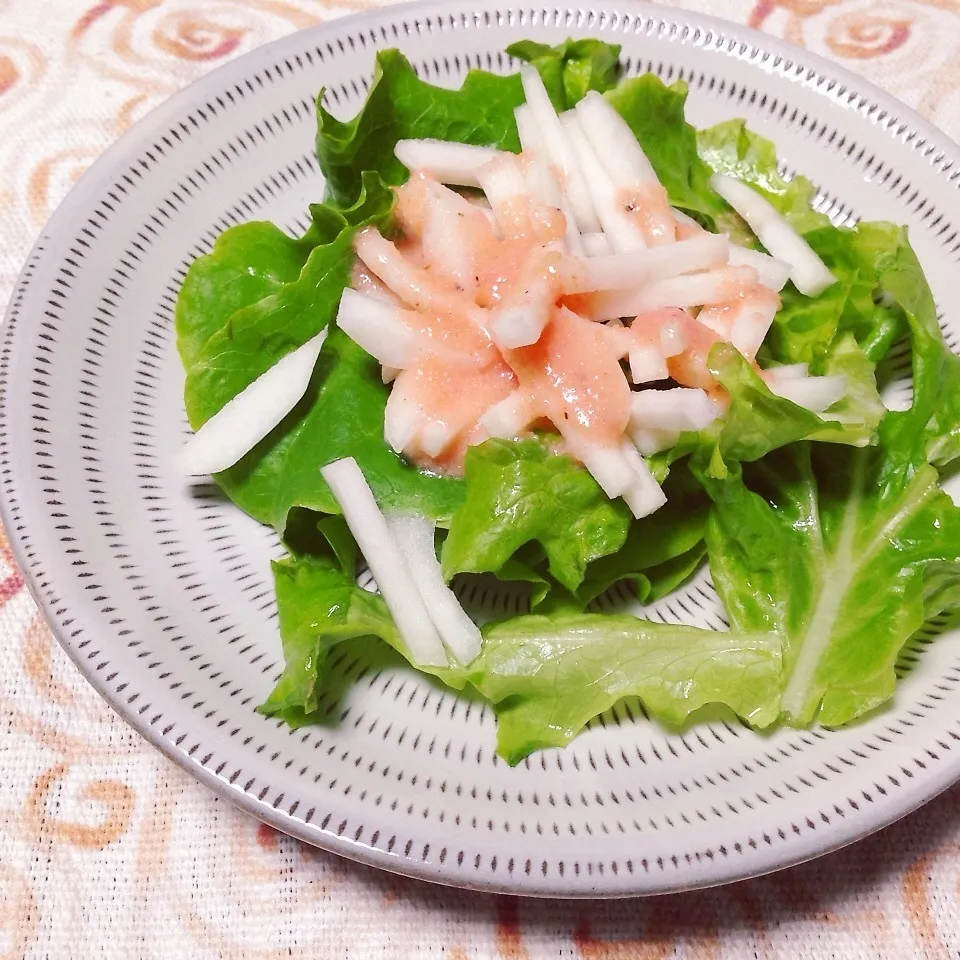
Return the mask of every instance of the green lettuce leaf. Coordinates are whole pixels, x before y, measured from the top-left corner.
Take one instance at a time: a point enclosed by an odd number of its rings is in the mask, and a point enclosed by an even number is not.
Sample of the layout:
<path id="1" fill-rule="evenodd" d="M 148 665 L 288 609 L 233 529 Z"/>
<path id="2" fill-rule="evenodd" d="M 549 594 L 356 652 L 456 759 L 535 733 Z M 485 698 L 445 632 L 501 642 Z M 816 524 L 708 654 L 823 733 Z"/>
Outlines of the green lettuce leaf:
<path id="1" fill-rule="evenodd" d="M 808 438 L 858 446 L 872 442 L 885 411 L 876 390 L 872 367 L 852 339 L 838 341 L 823 372 L 844 374 L 849 377 L 850 395 L 826 411 L 844 416 L 843 422 L 825 419 L 790 401 L 773 394 L 755 370 L 731 344 L 721 343 L 712 348 L 708 365 L 715 378 L 730 393 L 730 406 L 724 418 L 705 430 L 697 433 L 684 433 L 673 447 L 647 459 L 653 472 L 660 480 L 667 477 L 672 464 L 688 455 L 697 472 L 723 479 L 731 462 L 752 462 L 779 448 Z"/>
<path id="2" fill-rule="evenodd" d="M 495 574 L 490 574 L 491 579 L 499 585 L 506 584 L 529 584 L 529 606 L 531 610 L 539 608 L 553 591 L 561 589 L 545 570 L 541 570 L 542 564 L 531 565 L 517 558 L 521 554 L 513 556 L 502 565 Z"/>
<path id="3" fill-rule="evenodd" d="M 361 195 L 356 205 L 345 210 L 325 204 L 310 204 L 311 224 L 303 237 L 291 237 L 270 222 L 255 221 L 230 228 L 218 237 L 211 252 L 196 259 L 189 268 L 180 289 L 175 310 L 175 327 L 178 349 L 184 366 L 188 368 L 200 357 L 202 349 L 213 335 L 223 330 L 233 315 L 280 291 L 284 286 L 297 280 L 315 246 L 332 243 L 349 227 L 371 222 L 387 225 L 393 204 L 392 197 L 375 173 L 367 173 L 362 179 Z"/>
<path id="4" fill-rule="evenodd" d="M 652 602 L 679 586 L 699 565 L 705 554 L 704 534 L 711 501 L 688 469 L 678 469 L 671 472 L 663 487 L 668 502 L 653 514 L 638 520 L 631 520 L 629 531 L 621 548 L 590 563 L 576 595 L 584 606 L 616 583 L 628 580 L 641 603 Z"/>
<path id="5" fill-rule="evenodd" d="M 290 719 L 317 711 L 325 680 L 325 670 L 332 647 L 342 641 L 372 636 L 396 643 L 396 630 L 381 596 L 364 591 L 328 557 L 307 557 L 278 560 L 272 564 L 285 666 L 283 674 L 260 711 L 268 716 L 285 715 Z"/>
<path id="6" fill-rule="evenodd" d="M 781 677 L 780 640 L 775 634 L 736 634 L 644 621 L 628 615 L 583 614 L 550 618 L 539 616 L 517 617 L 485 629 L 482 655 L 468 670 L 469 681 L 494 705 L 498 723 L 497 746 L 500 755 L 513 765 L 534 750 L 568 744 L 588 721 L 626 697 L 639 696 L 649 714 L 670 725 L 680 726 L 694 711 L 708 704 L 724 703 L 755 727 L 766 727 L 777 719 Z"/>
<path id="7" fill-rule="evenodd" d="M 816 298 L 804 297 L 789 284 L 782 293 L 782 303 L 761 354 L 761 360 L 779 363 L 809 362 L 813 374 L 841 372 L 848 376 L 852 393 L 834 412 L 846 417 L 856 415 L 868 426 L 877 422 L 879 407 L 876 392 L 870 385 L 871 367 L 884 357 L 895 340 L 909 329 L 913 348 L 925 359 L 917 375 L 954 385 L 943 392 L 940 409 L 929 409 L 939 448 L 932 454 L 939 464 L 955 458 L 960 450 L 960 372 L 960 361 L 944 343 L 928 283 L 909 244 L 906 228 L 885 222 L 864 222 L 851 229 L 834 227 L 825 216 L 810 209 L 816 189 L 802 176 L 786 181 L 779 173 L 774 144 L 746 129 L 742 120 L 724 122 L 699 133 L 700 154 L 713 169 L 738 178 L 757 187 L 806 239 L 839 280 Z M 817 439 L 838 439 L 834 430 L 812 435 Z M 862 357 L 849 341 L 853 337 Z"/>
<path id="8" fill-rule="evenodd" d="M 627 696 L 639 696 L 652 716 L 677 726 L 705 704 L 722 703 L 759 728 L 776 720 L 780 678 L 780 641 L 774 634 L 747 636 L 651 622 L 624 615 L 567 614 L 550 617 L 528 615 L 485 627 L 481 656 L 466 667 L 425 668 L 426 672 L 459 691 L 468 683 L 493 704 L 498 718 L 498 751 L 511 765 L 538 748 L 565 745 L 594 717 Z M 286 667 L 276 687 L 259 711 L 297 725 L 324 719 L 317 714 L 333 647 L 344 642 L 357 646 L 366 638 L 378 637 L 409 661 L 382 597 L 363 591 L 329 554 L 290 557 L 273 565 Z"/>
<path id="9" fill-rule="evenodd" d="M 297 507 L 333 514 L 339 510 L 318 469 L 338 457 L 354 455 L 382 505 L 415 510 L 440 520 L 450 517 L 462 499 L 462 483 L 456 479 L 423 474 L 394 453 L 383 440 L 383 416 L 388 390 L 381 381 L 379 364 L 337 329 L 330 331 L 305 396 L 284 421 L 236 465 L 216 476 L 219 485 L 243 511 L 283 532 L 290 510 Z M 331 322 L 353 266 L 353 238 L 357 229 L 369 223 L 388 225 L 394 202 L 393 193 L 373 174 L 365 174 L 362 196 L 354 206 L 343 211 L 327 206 L 313 207 L 313 239 L 328 240 L 310 249 L 298 276 L 234 311 L 215 333 L 193 318 L 206 314 L 222 320 L 216 270 L 222 265 L 229 285 L 241 253 L 230 243 L 231 257 L 225 260 L 215 248 L 210 260 L 198 259 L 184 285 L 190 309 L 178 315 L 178 330 L 190 344 L 184 400 L 191 425 L 196 429 L 282 357 L 312 338 Z M 245 286 L 248 295 L 261 293 L 265 281 Z M 249 252 L 250 263 L 260 263 L 261 248 L 256 246 Z M 230 306 L 237 306 L 241 299 L 235 295 Z M 283 261 L 292 273 L 290 259 Z"/>
<path id="10" fill-rule="evenodd" d="M 868 444 L 874 441 L 877 428 L 887 412 L 877 388 L 876 367 L 866 356 L 851 334 L 842 334 L 833 343 L 822 362 L 816 366 L 815 373 L 825 375 L 842 375 L 846 378 L 847 394 L 829 408 L 829 415 L 836 418 L 837 423 L 832 423 L 824 417 L 826 425 L 810 435 L 810 439 L 856 445 Z"/>
<path id="11" fill-rule="evenodd" d="M 210 254 L 198 258 L 191 264 L 178 295 L 175 313 L 175 327 L 178 351 L 185 367 L 189 368 L 196 360 L 210 337 L 223 328 L 234 313 L 280 290 L 283 286 L 296 280 L 307 260 L 313 244 L 289 236 L 273 224 L 265 222 L 251 222 L 232 227 L 219 236 Z"/>
<path id="12" fill-rule="evenodd" d="M 569 39 L 558 45 L 552 46 L 529 40 L 518 41 L 505 48 L 508 54 L 533 65 L 539 73 L 552 102 L 559 113 L 572 107 L 591 90 L 603 92 L 615 86 L 619 75 L 618 59 L 621 46 L 590 38 L 576 40 Z"/>
<path id="13" fill-rule="evenodd" d="M 731 403 L 720 430 L 713 459 L 722 458 L 725 462 L 757 460 L 773 450 L 806 438 L 825 426 L 825 422 L 814 413 L 790 401 L 773 394 L 755 371 L 731 344 L 718 344 L 710 353 L 709 367 L 720 384 L 730 393 Z"/>
<path id="14" fill-rule="evenodd" d="M 816 298 L 804 297 L 790 285 L 782 292 L 782 306 L 775 319 L 765 348 L 771 358 L 782 363 L 808 362 L 813 373 L 820 373 L 827 354 L 837 337 L 847 334 L 853 336 L 867 359 L 875 364 L 885 356 L 893 342 L 907 330 L 904 305 L 893 295 L 888 283 L 897 276 L 903 265 L 915 260 L 904 228 L 887 223 L 860 223 L 855 229 L 828 227 L 817 229 L 806 235 L 807 241 L 839 280 Z M 910 301 L 929 289 L 921 272 L 915 279 L 918 285 L 906 295 Z"/>
<path id="15" fill-rule="evenodd" d="M 355 258 L 353 247 L 355 228 L 371 223 L 387 223 L 395 202 L 392 192 L 373 174 L 365 179 L 366 189 L 357 205 L 337 215 L 337 228 L 325 242 L 308 250 L 300 268 L 294 273 L 296 258 L 289 253 L 293 241 L 274 235 L 270 244 L 259 243 L 240 250 L 237 246 L 250 236 L 239 227 L 225 233 L 211 255 L 198 259 L 188 273 L 180 297 L 190 309 L 178 313 L 178 336 L 194 346 L 187 367 L 185 402 L 192 426 L 198 427 L 272 365 L 324 329 L 336 310 L 343 288 L 347 285 Z M 218 276 L 223 275 L 225 290 L 230 291 L 237 262 L 245 255 L 252 277 L 242 292 L 257 298 L 241 302 L 238 289 L 229 300 L 233 309 L 200 346 L 198 333 L 214 321 L 193 318 L 206 313 L 220 321 L 224 313 L 220 303 Z M 282 258 L 284 279 L 280 282 L 275 263 Z M 266 295 L 260 295 L 267 282 L 274 284 Z M 222 247 L 232 255 L 227 258 L 216 248 Z M 275 268 L 267 273 L 262 265 Z"/>
<path id="16" fill-rule="evenodd" d="M 700 541 L 687 551 L 648 568 L 642 575 L 648 582 L 649 586 L 644 593 L 641 589 L 638 577 L 637 598 L 642 603 L 653 603 L 673 592 L 686 582 L 700 567 L 707 554 L 705 542 Z"/>
<path id="17" fill-rule="evenodd" d="M 848 375 L 851 394 L 826 411 L 823 417 L 772 393 L 757 373 L 730 344 L 718 344 L 710 354 L 710 369 L 731 395 L 731 404 L 721 428 L 715 454 L 724 460 L 753 461 L 780 447 L 806 438 L 830 440 L 839 443 L 861 446 L 871 443 L 885 411 L 877 392 L 872 367 L 852 341 L 848 339 L 838 343 L 824 372 Z M 842 410 L 846 418 L 843 423 L 830 420 L 827 416 Z"/>
<path id="18" fill-rule="evenodd" d="M 960 511 L 939 487 L 937 470 L 911 457 L 906 419 L 884 422 L 882 446 L 860 450 L 825 445 L 793 444 L 752 465 L 731 468 L 724 481 L 706 481 L 714 500 L 706 537 L 714 583 L 728 613 L 732 629 L 740 631 L 776 631 L 783 637 L 785 681 L 782 709 L 788 722 L 804 726 L 816 719 L 828 727 L 847 723 L 886 701 L 894 693 L 896 657 L 905 642 L 928 619 L 958 599 L 948 576 L 960 573 Z"/>
<path id="19" fill-rule="evenodd" d="M 905 305 L 889 288 L 888 282 L 904 265 L 915 261 L 905 228 L 882 222 L 863 222 L 852 228 L 837 228 L 810 207 L 816 190 L 803 176 L 785 180 L 779 172 L 774 144 L 747 129 L 741 119 L 722 123 L 698 133 L 700 153 L 713 169 L 752 184 L 792 223 L 839 280 L 816 298 L 804 297 L 789 283 L 782 293 L 782 304 L 761 353 L 762 362 L 810 364 L 812 374 L 825 374 L 831 352 L 837 353 L 839 338 L 851 334 L 867 360 L 875 365 L 888 351 L 893 342 L 906 331 Z M 921 271 L 915 270 L 907 299 L 924 295 L 929 289 Z M 866 396 L 860 384 L 860 398 L 874 403 L 873 396 Z M 842 350 L 848 363 L 852 352 L 847 344 Z M 856 364 L 860 376 L 866 371 L 864 364 Z"/>
<path id="20" fill-rule="evenodd" d="M 914 438 L 922 447 L 922 458 L 939 466 L 950 464 L 960 456 L 960 358 L 945 341 L 932 293 L 913 250 L 905 242 L 898 247 L 896 259 L 885 267 L 883 278 L 883 290 L 902 307 L 909 328 L 912 350 L 913 398 L 911 411 L 903 419 L 908 423 L 907 432 L 914 431 Z"/>
<path id="21" fill-rule="evenodd" d="M 361 191 L 361 171 L 376 171 L 386 184 L 397 185 L 406 181 L 409 172 L 393 154 L 397 140 L 411 138 L 433 138 L 520 151 L 513 111 L 524 100 L 519 75 L 503 77 L 478 70 L 470 71 L 459 91 L 434 86 L 419 79 L 407 59 L 396 49 L 377 52 L 373 80 L 365 104 L 356 117 L 348 121 L 337 120 L 322 104 L 323 90 L 318 98 L 316 152 L 325 179 L 327 200 L 344 207 L 354 202 Z"/>
<path id="22" fill-rule="evenodd" d="M 619 550 L 626 538 L 630 516 L 621 500 L 610 501 L 587 471 L 570 459 L 552 452 L 550 437 L 520 441 L 489 440 L 468 450 L 465 463 L 465 499 L 452 520 L 442 553 L 443 573 L 448 580 L 458 573 L 497 573 L 520 548 L 534 540 L 542 545 L 550 574 L 568 591 L 577 591 L 589 562 Z"/>
<path id="23" fill-rule="evenodd" d="M 726 473 L 702 471 L 705 486 L 715 500 L 705 537 L 714 581 L 735 630 L 776 630 L 784 639 L 785 686 L 782 707 L 787 721 L 803 726 L 816 719 L 828 726 L 842 725 L 881 705 L 894 693 L 896 657 L 904 644 L 930 617 L 960 608 L 960 510 L 940 488 L 938 472 L 927 461 L 946 463 L 956 456 L 958 360 L 943 341 L 930 291 L 909 245 L 903 241 L 883 269 L 884 287 L 903 308 L 913 343 L 914 397 L 909 410 L 886 414 L 879 426 L 877 447 L 857 450 L 830 445 L 796 443 L 742 468 L 734 464 Z M 866 363 L 861 351 L 855 362 Z"/>

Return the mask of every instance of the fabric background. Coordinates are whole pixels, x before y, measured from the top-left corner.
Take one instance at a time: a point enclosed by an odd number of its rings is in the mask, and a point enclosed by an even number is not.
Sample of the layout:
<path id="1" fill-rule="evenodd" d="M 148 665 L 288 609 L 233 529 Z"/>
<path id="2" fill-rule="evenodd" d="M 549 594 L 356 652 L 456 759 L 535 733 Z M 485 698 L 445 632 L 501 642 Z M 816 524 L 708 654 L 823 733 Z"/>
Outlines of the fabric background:
<path id="1" fill-rule="evenodd" d="M 950 791 L 905 821 L 856 846 L 778 875 L 720 889 L 644 901 L 547 903 L 453 891 L 395 877 L 316 851 L 270 830 L 217 800 L 125 727 L 85 684 L 51 636 L 0 539 L 0 958 L 275 958 L 410 957 L 617 960 L 784 958 L 947 958 L 960 956 L 960 788 Z M 81 172 L 133 122 L 211 67 L 289 32 L 375 4 L 367 0 L 104 0 L 0 0 L 0 302 L 6 302 L 25 256 L 44 222 Z M 680 5 L 751 24 L 832 58 L 891 92 L 958 139 L 960 135 L 960 2 L 951 0 L 689 0 Z"/>

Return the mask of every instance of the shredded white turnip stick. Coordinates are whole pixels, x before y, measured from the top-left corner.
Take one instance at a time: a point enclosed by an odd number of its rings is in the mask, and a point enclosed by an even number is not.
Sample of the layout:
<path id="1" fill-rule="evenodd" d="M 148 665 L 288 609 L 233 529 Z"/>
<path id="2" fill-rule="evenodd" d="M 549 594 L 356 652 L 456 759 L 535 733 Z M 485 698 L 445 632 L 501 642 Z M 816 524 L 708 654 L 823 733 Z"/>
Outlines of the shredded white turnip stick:
<path id="1" fill-rule="evenodd" d="M 636 344 L 630 347 L 628 355 L 631 379 L 634 384 L 642 384 L 667 379 L 669 375 L 665 359 L 662 352 L 651 344 Z"/>
<path id="2" fill-rule="evenodd" d="M 655 172 L 629 126 L 615 109 L 597 91 L 589 91 L 575 107 L 580 124 L 590 141 L 602 147 L 598 155 L 607 171 L 618 186 L 628 187 L 637 185 L 660 184 Z"/>
<path id="3" fill-rule="evenodd" d="M 568 438 L 568 443 L 577 457 L 597 482 L 608 498 L 614 499 L 622 494 L 635 481 L 635 473 L 619 448 L 585 444 L 571 444 Z"/>
<path id="4" fill-rule="evenodd" d="M 622 455 L 634 473 L 634 479 L 622 495 L 635 518 L 639 519 L 655 512 L 667 502 L 666 496 L 650 470 L 648 465 L 634 445 L 628 440 L 624 440 L 620 447 Z"/>
<path id="5" fill-rule="evenodd" d="M 703 236 L 655 248 L 637 250 L 633 252 L 589 257 L 576 260 L 570 265 L 570 275 L 565 285 L 565 292 L 572 293 L 599 291 L 623 290 L 635 287 L 646 281 L 666 279 L 675 276 L 694 273 L 725 265 L 732 246 L 725 237 L 706 233 Z"/>
<path id="6" fill-rule="evenodd" d="M 229 401 L 201 427 L 181 450 L 179 456 L 180 473 L 189 476 L 207 475 L 220 472 L 232 466 L 270 433 L 290 413 L 307 390 L 319 354 L 328 331 L 326 329 L 286 355 Z"/>
<path id="7" fill-rule="evenodd" d="M 386 520 L 424 604 L 446 647 L 461 664 L 468 664 L 480 653 L 481 635 L 479 629 L 463 609 L 452 590 L 445 583 L 434 546 L 435 526 L 429 519 L 419 515 L 387 513 Z"/>
<path id="8" fill-rule="evenodd" d="M 637 289 L 608 292 L 594 296 L 590 309 L 596 319 L 631 316 L 671 307 L 681 308 L 734 301 L 744 292 L 757 285 L 757 273 L 751 268 L 730 266 L 699 273 L 675 277 L 640 285 Z"/>
<path id="9" fill-rule="evenodd" d="M 791 278 L 799 291 L 808 296 L 816 296 L 837 280 L 807 243 L 760 193 L 736 179 L 722 174 L 714 174 L 710 182 L 713 189 L 725 199 L 747 223 L 772 256 L 791 265 Z"/>
<path id="10" fill-rule="evenodd" d="M 703 389 L 679 387 L 665 390 L 642 390 L 633 394 L 631 400 L 631 427 L 649 430 L 678 431 L 698 431 L 704 429 L 717 419 L 719 411 Z"/>
<path id="11" fill-rule="evenodd" d="M 584 255 L 589 257 L 606 255 L 612 252 L 608 239 L 602 232 L 582 234 L 582 239 Z"/>
<path id="12" fill-rule="evenodd" d="M 399 140 L 395 147 L 395 156 L 410 170 L 423 171 L 444 184 L 474 187 L 479 186 L 477 172 L 481 166 L 503 152 L 491 148 L 446 141 L 426 139 L 414 140 Z"/>
<path id="13" fill-rule="evenodd" d="M 395 383 L 388 397 L 384 415 L 384 438 L 389 446 L 397 453 L 401 453 L 409 448 L 424 420 L 424 415 L 419 405 L 404 390 L 404 383 L 402 379 Z"/>
<path id="14" fill-rule="evenodd" d="M 628 198 L 642 209 L 647 223 L 642 231 L 649 246 L 675 241 L 676 223 L 662 187 L 653 168 L 628 124 L 612 106 L 596 91 L 590 91 L 577 105 L 575 110 L 578 121 L 587 141 L 596 147 L 596 156 L 612 182 L 616 197 L 621 203 Z"/>
<path id="15" fill-rule="evenodd" d="M 561 118 L 563 129 L 572 148 L 604 233 L 613 249 L 620 254 L 645 249 L 647 245 L 642 231 L 618 200 L 616 187 L 599 160 L 592 146 L 583 131 L 574 112 L 570 111 Z"/>
<path id="16" fill-rule="evenodd" d="M 809 364 L 805 363 L 794 363 L 775 366 L 762 371 L 763 378 L 786 379 L 795 379 L 809 376 Z"/>
<path id="17" fill-rule="evenodd" d="M 478 172 L 478 180 L 490 204 L 503 237 L 515 237 L 529 234 L 531 227 L 531 206 L 528 186 L 519 159 L 513 155 L 508 155 L 480 168 Z"/>
<path id="18" fill-rule="evenodd" d="M 846 377 L 842 375 L 794 377 L 770 377 L 767 370 L 768 375 L 764 377 L 771 392 L 798 405 L 817 413 L 822 413 L 845 396 L 847 389 Z"/>
<path id="19" fill-rule="evenodd" d="M 654 428 L 632 427 L 629 432 L 631 438 L 639 453 L 645 456 L 651 456 L 671 447 L 679 440 L 680 431 L 659 430 Z"/>
<path id="20" fill-rule="evenodd" d="M 399 309 L 349 288 L 345 288 L 342 295 L 336 320 L 337 326 L 364 350 L 386 366 L 403 370 L 412 363 L 418 352 L 419 344 L 417 334 L 404 324 Z"/>
<path id="21" fill-rule="evenodd" d="M 445 665 L 447 661 L 442 642 L 407 565 L 369 486 L 354 458 L 345 458 L 329 464 L 320 470 L 341 509 L 345 520 L 371 570 L 380 592 L 414 661 L 421 665 Z"/>
<path id="22" fill-rule="evenodd" d="M 790 276 L 791 268 L 789 264 L 761 252 L 740 246 L 732 243 L 729 248 L 729 264 L 737 266 L 749 266 L 757 271 L 759 282 L 771 290 L 778 292 L 783 288 Z"/>
<path id="23" fill-rule="evenodd" d="M 596 232 L 601 228 L 586 185 L 583 180 L 573 151 L 536 68 L 526 67 L 521 69 L 521 78 L 527 103 L 538 128 L 545 152 L 557 171 L 561 189 L 568 200 L 576 221 L 577 228 L 581 233 Z"/>
<path id="24" fill-rule="evenodd" d="M 480 419 L 480 424 L 491 438 L 514 439 L 536 418 L 530 399 L 519 390 L 514 392 L 488 408 Z"/>

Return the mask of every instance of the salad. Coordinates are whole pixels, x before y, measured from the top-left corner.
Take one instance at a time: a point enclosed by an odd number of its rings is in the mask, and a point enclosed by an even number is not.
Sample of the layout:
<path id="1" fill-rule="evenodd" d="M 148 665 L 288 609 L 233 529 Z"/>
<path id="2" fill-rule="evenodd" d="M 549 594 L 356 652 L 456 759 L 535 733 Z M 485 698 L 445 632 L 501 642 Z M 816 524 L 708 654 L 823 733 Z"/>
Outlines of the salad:
<path id="1" fill-rule="evenodd" d="M 278 532 L 289 554 L 273 566 L 286 669 L 260 711 L 297 726 L 317 719 L 333 648 L 384 642 L 413 666 L 455 689 L 471 687 L 494 706 L 499 754 L 512 764 L 542 747 L 566 745 L 589 721 L 626 697 L 639 697 L 648 715 L 672 727 L 691 722 L 705 709 L 731 711 L 753 727 L 847 724 L 894 695 L 895 661 L 905 642 L 931 618 L 960 609 L 960 512 L 939 482 L 960 451 L 960 359 L 944 341 L 932 295 L 903 227 L 878 221 L 839 227 L 815 209 L 811 183 L 781 175 L 773 145 L 735 120 L 697 131 L 684 120 L 685 85 L 647 76 L 620 78 L 619 47 L 588 38 L 550 47 L 525 40 L 507 49 L 522 67 L 510 77 L 472 70 L 458 91 L 425 84 L 396 49 L 380 52 L 367 101 L 353 120 L 336 120 L 318 97 L 316 149 L 327 192 L 300 238 L 262 221 L 230 228 L 189 268 L 176 307 L 177 346 L 186 371 L 185 406 L 194 434 L 180 463 L 186 475 L 211 475 L 238 507 Z M 624 582 L 642 604 L 669 594 L 707 563 L 730 627 L 718 632 L 600 611 L 596 599 Z M 478 627 L 450 585 L 476 574 L 525 588 L 529 609 Z M 881 399 L 885 356 L 901 341 L 909 345 L 913 373 L 910 404 L 888 411 Z M 378 594 L 356 583 L 362 558 L 377 581 Z"/>

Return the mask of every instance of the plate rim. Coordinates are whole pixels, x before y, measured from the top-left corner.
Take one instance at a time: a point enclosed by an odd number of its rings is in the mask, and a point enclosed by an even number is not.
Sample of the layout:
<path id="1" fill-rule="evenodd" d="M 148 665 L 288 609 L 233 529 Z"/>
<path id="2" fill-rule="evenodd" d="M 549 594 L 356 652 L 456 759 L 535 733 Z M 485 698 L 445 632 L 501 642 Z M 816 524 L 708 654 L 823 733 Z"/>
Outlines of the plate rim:
<path id="1" fill-rule="evenodd" d="M 149 111 L 100 154 L 59 203 L 37 235 L 15 282 L 3 316 L 0 351 L 9 354 L 0 366 L 0 432 L 0 514 L 14 558 L 29 591 L 58 642 L 84 678 L 120 718 L 156 749 L 221 799 L 274 828 L 318 848 L 391 873 L 461 889 L 555 899 L 612 899 L 666 894 L 727 884 L 775 872 L 833 853 L 887 827 L 918 809 L 960 779 L 960 754 L 935 766 L 936 774 L 913 779 L 879 807 L 880 816 L 842 820 L 829 832 L 836 840 L 825 844 L 801 839 L 793 846 L 756 857 L 749 869 L 720 871 L 716 877 L 643 888 L 641 875 L 630 875 L 633 883 L 614 889 L 598 889 L 565 881 L 564 888 L 538 883 L 530 877 L 478 880 L 464 870 L 396 854 L 336 834 L 296 818 L 226 780 L 163 735 L 121 698 L 115 697 L 98 671 L 89 669 L 38 582 L 44 571 L 44 559 L 30 560 L 26 553 L 26 537 L 17 530 L 17 508 L 10 501 L 18 482 L 17 462 L 26 455 L 9 440 L 11 386 L 7 371 L 26 348 L 28 329 L 19 322 L 19 302 L 34 281 L 33 271 L 44 263 L 44 244 L 70 216 L 74 208 L 87 203 L 110 178 L 110 173 L 134 152 L 146 132 L 178 114 L 203 88 L 246 76 L 297 37 L 323 38 L 326 32 L 416 12 L 418 20 L 468 6 L 460 0 L 409 0 L 328 20 L 261 45 L 200 76 Z M 825 97 L 838 85 L 852 102 L 854 95 L 882 109 L 886 127 L 909 125 L 936 154 L 960 164 L 960 145 L 906 104 L 842 65 L 763 31 L 709 14 L 637 0 L 608 0 L 611 8 L 660 22 L 674 20 L 714 31 L 717 37 L 765 55 L 779 56 L 793 65 L 797 78 L 782 77 L 795 84 L 805 75 L 821 76 L 830 87 L 826 94 L 816 85 L 816 93 Z M 473 0 L 472 11 L 534 9 L 532 3 L 492 0 Z M 755 70 L 762 69 L 742 55 L 735 58 Z M 73 620 L 87 634 L 90 628 L 79 616 Z M 571 25 L 571 32 L 588 32 Z M 721 51 L 733 57 L 733 49 Z"/>

